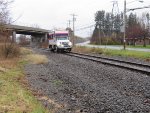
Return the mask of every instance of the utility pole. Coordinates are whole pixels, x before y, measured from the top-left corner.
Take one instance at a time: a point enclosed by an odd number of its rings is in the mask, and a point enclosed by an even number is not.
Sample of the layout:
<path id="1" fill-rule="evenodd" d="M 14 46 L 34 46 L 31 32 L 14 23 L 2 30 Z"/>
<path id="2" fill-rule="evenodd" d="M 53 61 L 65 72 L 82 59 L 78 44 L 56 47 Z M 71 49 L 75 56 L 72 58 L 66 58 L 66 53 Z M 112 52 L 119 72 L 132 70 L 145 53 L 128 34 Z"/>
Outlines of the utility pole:
<path id="1" fill-rule="evenodd" d="M 70 29 L 71 20 L 68 20 L 67 27 L 69 27 Z"/>
<path id="2" fill-rule="evenodd" d="M 119 1 L 115 0 L 111 2 L 113 3 L 113 5 L 112 9 L 111 22 L 112 20 L 110 30 L 109 32 L 112 36 L 112 33 L 115 33 L 115 37 L 116 39 L 116 34 L 115 30 L 121 29 L 119 28 L 118 28 L 119 25 L 120 27 L 119 23 L 115 23 L 116 19 L 119 14 L 119 11 L 118 2 Z M 116 26 L 118 27 L 117 28 L 114 27 Z M 118 25 L 116 25 L 116 24 L 117 24 Z"/>
<path id="3" fill-rule="evenodd" d="M 74 17 L 78 15 L 72 14 L 71 14 L 73 18 L 73 47 L 75 44 L 75 24 L 76 18 Z"/>
<path id="4" fill-rule="evenodd" d="M 119 13 L 118 1 L 117 0 L 113 0 L 115 1 L 111 1 L 113 2 L 112 13 L 114 16 L 117 16 Z"/>
<path id="5" fill-rule="evenodd" d="M 124 51 L 126 48 L 126 0 L 124 0 L 124 13 L 123 17 L 124 21 L 124 27 L 123 25 L 124 29 L 124 35 L 123 39 Z"/>

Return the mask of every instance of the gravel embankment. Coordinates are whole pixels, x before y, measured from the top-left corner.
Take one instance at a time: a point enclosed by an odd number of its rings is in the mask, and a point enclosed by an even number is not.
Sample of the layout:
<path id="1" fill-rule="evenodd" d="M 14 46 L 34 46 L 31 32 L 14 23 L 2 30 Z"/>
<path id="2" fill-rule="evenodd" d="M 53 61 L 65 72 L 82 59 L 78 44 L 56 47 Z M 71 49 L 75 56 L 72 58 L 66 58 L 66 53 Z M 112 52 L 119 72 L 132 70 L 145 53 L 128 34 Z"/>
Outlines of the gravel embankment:
<path id="1" fill-rule="evenodd" d="M 36 53 L 47 55 L 50 61 L 46 64 L 40 65 L 36 65 L 30 64 L 25 67 L 25 71 L 27 75 L 26 78 L 31 88 L 35 91 L 39 92 L 53 100 L 58 104 L 62 105 L 64 106 L 60 108 L 54 113 L 150 113 L 150 77 L 146 75 L 137 72 L 133 72 L 129 70 L 119 68 L 90 61 L 68 56 L 63 54 L 52 53 L 48 51 L 35 49 Z M 55 107 L 47 100 L 42 101 L 44 105 L 51 109 Z"/>

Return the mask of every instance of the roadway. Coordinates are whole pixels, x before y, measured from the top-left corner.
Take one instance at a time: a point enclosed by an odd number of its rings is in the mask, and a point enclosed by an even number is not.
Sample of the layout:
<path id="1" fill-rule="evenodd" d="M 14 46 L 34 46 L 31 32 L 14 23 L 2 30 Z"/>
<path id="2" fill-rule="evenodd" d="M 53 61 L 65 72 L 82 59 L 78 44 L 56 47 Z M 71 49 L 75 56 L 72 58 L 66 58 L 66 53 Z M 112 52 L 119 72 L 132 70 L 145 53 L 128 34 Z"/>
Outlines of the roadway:
<path id="1" fill-rule="evenodd" d="M 86 42 L 75 44 L 78 46 L 83 46 L 91 48 L 103 48 L 108 49 L 121 50 L 123 49 L 123 46 L 118 46 L 120 45 L 115 46 L 111 45 L 92 45 L 88 44 L 90 43 L 90 41 L 86 41 Z M 150 52 L 150 49 L 138 48 L 128 48 L 127 46 L 126 50 L 140 51 L 146 52 Z"/>

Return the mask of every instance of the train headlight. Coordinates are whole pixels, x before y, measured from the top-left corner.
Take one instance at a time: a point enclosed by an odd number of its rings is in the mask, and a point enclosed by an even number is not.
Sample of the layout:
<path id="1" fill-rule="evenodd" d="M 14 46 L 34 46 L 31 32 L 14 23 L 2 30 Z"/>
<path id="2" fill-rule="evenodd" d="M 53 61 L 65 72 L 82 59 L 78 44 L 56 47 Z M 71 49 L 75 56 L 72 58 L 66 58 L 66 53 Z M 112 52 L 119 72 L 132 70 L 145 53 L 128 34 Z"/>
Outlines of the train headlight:
<path id="1" fill-rule="evenodd" d="M 62 43 L 58 42 L 55 44 L 59 47 L 61 44 Z"/>
<path id="2" fill-rule="evenodd" d="M 63 44 L 61 42 L 57 42 L 57 46 L 59 47 L 63 47 Z"/>
<path id="3" fill-rule="evenodd" d="M 72 43 L 70 42 L 67 44 L 72 47 Z"/>

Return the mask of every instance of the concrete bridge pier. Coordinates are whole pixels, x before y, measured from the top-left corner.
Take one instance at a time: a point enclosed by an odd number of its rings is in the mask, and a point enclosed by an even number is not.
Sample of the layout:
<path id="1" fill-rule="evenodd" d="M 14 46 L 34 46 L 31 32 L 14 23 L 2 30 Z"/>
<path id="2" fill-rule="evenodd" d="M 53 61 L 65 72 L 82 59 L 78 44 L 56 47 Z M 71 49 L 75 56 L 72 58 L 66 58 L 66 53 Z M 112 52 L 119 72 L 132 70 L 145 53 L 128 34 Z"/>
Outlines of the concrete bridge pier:
<path id="1" fill-rule="evenodd" d="M 48 33 L 46 33 L 41 37 L 40 46 L 43 48 L 47 48 L 48 46 Z"/>
<path id="2" fill-rule="evenodd" d="M 15 43 L 16 43 L 16 31 L 12 31 L 12 42 Z"/>
<path id="3" fill-rule="evenodd" d="M 43 36 L 42 34 L 40 41 L 41 43 L 49 41 L 48 40 L 48 34 L 46 32 Z"/>
<path id="4" fill-rule="evenodd" d="M 31 36 L 31 40 L 30 45 L 34 47 L 35 45 L 35 47 L 38 46 L 41 40 L 38 36 L 32 35 Z"/>
<path id="5" fill-rule="evenodd" d="M 48 35 L 49 34 L 45 33 L 45 42 L 49 41 L 48 40 Z"/>
<path id="6" fill-rule="evenodd" d="M 43 44 L 44 43 L 48 42 L 48 40 L 47 33 L 43 34 L 37 35 L 32 35 L 31 37 L 31 41 L 30 45 L 33 46 L 39 46 Z"/>

